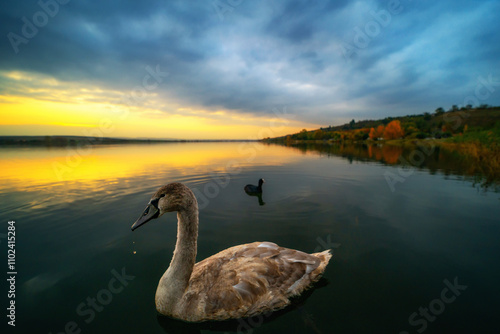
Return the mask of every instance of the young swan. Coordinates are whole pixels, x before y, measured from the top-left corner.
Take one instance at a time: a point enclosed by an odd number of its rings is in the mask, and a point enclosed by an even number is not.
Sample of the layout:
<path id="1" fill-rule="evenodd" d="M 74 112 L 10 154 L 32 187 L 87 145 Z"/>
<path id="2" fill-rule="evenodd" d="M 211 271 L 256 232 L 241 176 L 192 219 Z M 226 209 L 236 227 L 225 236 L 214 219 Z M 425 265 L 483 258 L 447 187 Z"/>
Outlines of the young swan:
<path id="1" fill-rule="evenodd" d="M 158 312 L 164 315 L 190 322 L 200 322 L 210 320 L 223 320 L 250 317 L 263 313 L 281 309 L 290 304 L 290 298 L 299 295 L 321 277 L 331 257 L 329 250 L 312 254 L 281 247 L 271 242 L 257 242 L 231 247 L 195 264 L 197 248 L 198 222 L 198 207 L 196 198 L 188 187 L 179 183 L 172 183 L 162 187 L 153 195 L 144 212 L 132 226 L 132 231 L 149 221 L 159 217 L 166 212 L 177 211 L 178 224 L 176 245 L 170 265 L 159 281 L 155 298 L 156 308 Z"/>

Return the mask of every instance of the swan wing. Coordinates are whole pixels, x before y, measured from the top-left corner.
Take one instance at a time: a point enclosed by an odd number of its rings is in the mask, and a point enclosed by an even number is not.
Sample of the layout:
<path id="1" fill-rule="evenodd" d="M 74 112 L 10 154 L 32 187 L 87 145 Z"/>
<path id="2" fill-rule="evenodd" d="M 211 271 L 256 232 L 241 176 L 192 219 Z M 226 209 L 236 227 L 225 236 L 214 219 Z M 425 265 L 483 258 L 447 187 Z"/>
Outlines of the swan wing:
<path id="1" fill-rule="evenodd" d="M 230 248 L 214 255 L 196 264 L 192 273 L 189 286 L 184 296 L 184 312 L 189 312 L 198 319 L 197 321 L 248 317 L 286 307 L 290 302 L 289 298 L 298 295 L 313 283 L 320 278 L 331 256 L 328 252 L 309 254 L 300 251 L 284 248 L 270 242 L 255 242 Z"/>

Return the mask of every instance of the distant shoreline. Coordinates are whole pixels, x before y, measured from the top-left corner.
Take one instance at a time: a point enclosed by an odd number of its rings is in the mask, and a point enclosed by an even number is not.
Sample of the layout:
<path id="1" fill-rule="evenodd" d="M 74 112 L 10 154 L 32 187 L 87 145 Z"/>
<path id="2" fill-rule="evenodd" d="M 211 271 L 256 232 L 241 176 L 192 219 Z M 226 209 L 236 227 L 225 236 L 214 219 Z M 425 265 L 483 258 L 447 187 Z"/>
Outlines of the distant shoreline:
<path id="1" fill-rule="evenodd" d="M 0 147 L 26 146 L 49 147 L 62 147 L 88 145 L 102 145 L 125 144 L 145 144 L 168 143 L 210 142 L 253 142 L 259 140 L 243 139 L 141 139 L 123 138 L 101 137 L 71 136 L 0 136 Z"/>

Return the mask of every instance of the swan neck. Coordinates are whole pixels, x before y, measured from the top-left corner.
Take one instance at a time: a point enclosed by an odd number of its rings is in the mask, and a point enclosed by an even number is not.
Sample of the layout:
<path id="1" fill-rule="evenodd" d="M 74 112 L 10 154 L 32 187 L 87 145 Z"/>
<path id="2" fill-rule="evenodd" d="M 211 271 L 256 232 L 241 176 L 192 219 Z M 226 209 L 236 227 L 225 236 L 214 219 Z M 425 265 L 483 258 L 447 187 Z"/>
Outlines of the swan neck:
<path id="1" fill-rule="evenodd" d="M 197 250 L 198 224 L 198 212 L 190 210 L 191 211 L 179 211 L 177 214 L 178 219 L 177 236 L 177 240 L 172 261 L 170 266 L 175 265 L 179 265 L 179 268 L 190 268 L 189 274 L 191 274 L 195 262 Z"/>
<path id="2" fill-rule="evenodd" d="M 180 210 L 177 214 L 178 219 L 177 234 L 177 240 L 173 256 L 169 267 L 160 280 L 156 294 L 156 299 L 157 307 L 169 313 L 173 311 L 177 303 L 182 297 L 187 289 L 196 259 L 197 247 L 198 225 L 198 209 L 196 205 L 189 210 Z"/>

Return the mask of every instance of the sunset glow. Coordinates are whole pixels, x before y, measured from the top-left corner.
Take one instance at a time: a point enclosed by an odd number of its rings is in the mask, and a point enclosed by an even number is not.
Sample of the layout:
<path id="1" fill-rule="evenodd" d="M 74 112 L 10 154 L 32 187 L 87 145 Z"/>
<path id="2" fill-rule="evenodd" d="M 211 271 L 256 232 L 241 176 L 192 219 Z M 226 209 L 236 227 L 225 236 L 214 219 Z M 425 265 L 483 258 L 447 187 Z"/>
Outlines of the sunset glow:
<path id="1" fill-rule="evenodd" d="M 271 136 L 278 136 L 299 131 L 305 125 L 289 118 L 294 115 L 285 115 L 286 111 L 278 111 L 276 115 L 254 116 L 250 114 L 239 114 L 226 110 L 210 111 L 184 106 L 180 108 L 172 106 L 172 113 L 167 113 L 154 107 L 154 103 L 166 105 L 158 96 L 152 95 L 147 107 L 127 106 L 120 102 L 120 93 L 115 91 L 106 91 L 98 89 L 87 89 L 73 85 L 65 90 L 65 85 L 54 78 L 31 76 L 27 73 L 3 73 L 3 80 L 13 80 L 18 84 L 17 88 L 30 93 L 34 96 L 8 95 L 0 95 L 0 129 L 2 135 L 73 135 L 82 136 L 103 135 L 109 137 L 182 139 L 258 139 Z M 29 88 L 42 86 L 46 84 L 46 88 Z M 318 124 L 309 124 L 311 128 Z"/>

